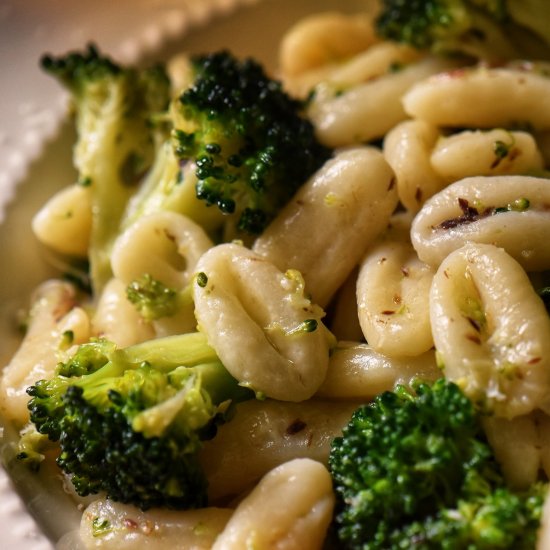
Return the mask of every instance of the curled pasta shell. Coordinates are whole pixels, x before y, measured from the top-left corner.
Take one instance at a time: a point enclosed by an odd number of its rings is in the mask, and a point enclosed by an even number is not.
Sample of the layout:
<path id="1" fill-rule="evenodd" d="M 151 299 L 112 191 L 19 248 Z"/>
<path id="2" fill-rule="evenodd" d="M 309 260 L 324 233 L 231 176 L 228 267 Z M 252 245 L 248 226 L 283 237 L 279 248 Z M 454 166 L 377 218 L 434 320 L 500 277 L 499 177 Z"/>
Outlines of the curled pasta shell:
<path id="1" fill-rule="evenodd" d="M 420 260 L 409 241 L 388 240 L 380 243 L 368 252 L 360 267 L 357 283 L 357 297 L 359 321 L 367 342 L 378 352 L 393 357 L 421 355 L 433 346 L 427 302 L 434 271 L 431 267 Z"/>
<path id="2" fill-rule="evenodd" d="M 341 434 L 344 427 L 359 404 L 357 400 L 334 401 L 318 399 L 312 399 L 297 403 L 292 403 L 268 399 L 264 401 L 251 400 L 238 404 L 234 417 L 231 421 L 219 427 L 216 437 L 204 443 L 200 459 L 209 483 L 209 499 L 214 500 L 237 496 L 257 482 L 269 471 L 279 465 L 297 458 L 309 458 L 327 465 L 332 439 Z"/>
<path id="3" fill-rule="evenodd" d="M 542 156 L 532 135 L 526 132 L 509 131 L 501 129 L 495 129 L 488 131 L 463 131 L 448 137 L 443 137 L 439 139 L 431 154 L 430 160 L 434 170 L 447 181 L 451 182 L 471 176 L 507 174 L 522 174 L 535 173 L 542 170 L 544 165 Z"/>
<path id="4" fill-rule="evenodd" d="M 394 127 L 384 138 L 384 156 L 396 174 L 399 198 L 402 204 L 411 212 L 417 212 L 425 201 L 443 188 L 446 182 L 434 169 L 431 163 L 430 158 L 433 149 L 440 136 L 439 130 L 434 126 L 422 120 L 413 120 L 403 122 Z"/>
<path id="5" fill-rule="evenodd" d="M 322 548 L 328 527 L 331 522 L 335 499 L 332 488 L 332 480 L 327 468 L 318 462 L 308 459 L 295 459 L 279 466 L 268 473 L 244 500 L 239 504 L 224 530 L 219 536 L 213 546 L 213 550 L 241 550 L 245 548 L 260 548 L 266 550 L 314 550 Z"/>
<path id="6" fill-rule="evenodd" d="M 502 249 L 486 244 L 468 244 L 449 255 L 436 272 L 430 294 L 430 312 L 432 331 L 436 347 L 444 365 L 445 376 L 461 385 L 468 396 L 485 406 L 499 417 L 511 418 L 528 413 L 535 409 L 550 410 L 550 319 L 542 301 L 535 292 L 525 272 L 517 262 Z"/>
<path id="7" fill-rule="evenodd" d="M 474 68 L 462 68 L 430 77 L 411 88 L 402 99 L 405 110 L 410 116 L 424 120 L 438 126 L 481 128 L 510 127 L 526 125 L 539 130 L 550 129 L 550 79 L 541 72 L 524 68 L 490 68 L 483 66 Z"/>
<path id="8" fill-rule="evenodd" d="M 201 258 L 197 266 L 200 276 L 194 286 L 195 313 L 199 326 L 229 372 L 242 384 L 270 397 L 291 401 L 300 401 L 311 397 L 323 381 L 328 363 L 329 349 L 328 333 L 321 321 L 324 312 L 304 297 L 303 279 L 298 272 L 281 272 L 269 261 L 237 244 L 223 244 L 210 249 Z"/>
<path id="9" fill-rule="evenodd" d="M 79 533 L 82 542 L 86 548 L 97 548 L 107 550 L 171 550 L 175 548 L 183 548 L 197 550 L 210 550 L 218 534 L 222 532 L 233 512 L 232 509 L 212 507 L 194 510 L 169 510 L 155 509 L 144 511 L 132 506 L 101 497 L 87 506 L 82 515 Z M 107 529 L 98 536 L 97 525 L 108 525 Z"/>
<path id="10" fill-rule="evenodd" d="M 296 269 L 303 275 L 307 289 L 315 302 L 324 307 L 359 262 L 367 248 L 385 228 L 398 200 L 393 172 L 379 151 L 371 147 L 357 147 L 340 152 L 323 166 L 298 192 L 254 243 L 253 250 L 273 263 L 281 270 Z"/>
<path id="11" fill-rule="evenodd" d="M 295 76 L 309 70 L 347 58 L 365 49 L 377 40 L 372 23 L 372 19 L 365 15 L 347 15 L 336 12 L 326 12 L 313 15 L 301 20 L 286 32 L 281 43 L 279 54 L 279 63 L 282 73 L 289 76 Z"/>
<path id="12" fill-rule="evenodd" d="M 57 365 L 71 345 L 81 343 L 89 339 L 90 331 L 88 315 L 82 308 L 76 307 L 76 294 L 74 288 L 68 283 L 58 280 L 50 280 L 41 284 L 33 294 L 28 328 L 22 343 L 10 362 L 4 369 L 0 381 L 0 392 L 3 416 L 20 426 L 29 420 L 27 406 L 29 397 L 25 390 L 40 379 L 46 379 L 52 376 Z"/>
<path id="13" fill-rule="evenodd" d="M 352 399 L 363 400 L 370 399 L 383 392 L 393 390 L 397 384 L 409 385 L 414 379 L 430 381 L 440 378 L 442 374 L 440 369 L 436 366 L 435 352 L 431 350 L 416 357 L 391 357 L 378 353 L 368 345 L 354 342 L 339 342 L 338 346 L 331 355 L 327 375 L 317 394 L 321 397 L 331 399 Z"/>
<path id="14" fill-rule="evenodd" d="M 451 62 L 441 59 L 428 58 L 413 63 L 394 73 L 386 74 L 348 89 L 343 94 L 332 94 L 327 97 L 323 94 L 315 94 L 307 112 L 315 127 L 318 138 L 323 143 L 332 147 L 342 147 L 372 140 L 381 137 L 394 126 L 407 118 L 400 99 L 413 85 L 429 76 L 449 68 Z"/>
<path id="15" fill-rule="evenodd" d="M 411 232 L 412 243 L 421 260 L 433 266 L 438 266 L 446 256 L 467 242 L 487 243 L 502 247 L 529 272 L 550 269 L 550 248 L 547 244 L 550 231 L 550 180 L 525 176 L 501 176 L 485 177 L 481 176 L 463 179 L 450 185 L 427 201 L 413 221 Z"/>
<path id="16" fill-rule="evenodd" d="M 120 348 L 124 348 L 152 338 L 156 335 L 151 325 L 145 322 L 136 309 L 129 301 L 126 296 L 126 285 L 117 279 L 111 279 L 104 287 L 92 319 L 92 332 L 96 335 L 107 339 L 113 342 Z"/>
<path id="17" fill-rule="evenodd" d="M 32 230 L 39 241 L 59 253 L 73 256 L 86 257 L 89 245 L 92 225 L 92 202 L 90 188 L 74 184 L 63 189 L 50 198 L 34 217 L 32 221 Z"/>
<path id="18" fill-rule="evenodd" d="M 538 420 L 543 413 L 537 411 L 530 414 L 518 416 L 510 420 L 487 415 L 483 420 L 483 426 L 489 442 L 508 484 L 516 490 L 524 490 L 537 481 L 541 467 L 541 449 L 542 443 L 538 426 Z"/>
<path id="19" fill-rule="evenodd" d="M 147 273 L 173 289 L 182 289 L 189 281 L 195 270 L 196 264 L 201 255 L 214 244 L 199 225 L 183 215 L 168 211 L 161 211 L 141 218 L 120 235 L 113 248 L 111 262 L 114 276 L 127 284 Z"/>

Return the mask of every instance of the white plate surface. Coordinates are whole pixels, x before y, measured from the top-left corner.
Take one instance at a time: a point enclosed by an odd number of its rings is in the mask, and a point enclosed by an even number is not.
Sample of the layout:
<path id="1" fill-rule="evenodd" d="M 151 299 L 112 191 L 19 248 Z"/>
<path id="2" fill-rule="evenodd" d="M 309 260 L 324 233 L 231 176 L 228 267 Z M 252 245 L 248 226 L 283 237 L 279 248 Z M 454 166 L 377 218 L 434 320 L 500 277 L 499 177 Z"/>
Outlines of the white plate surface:
<path id="1" fill-rule="evenodd" d="M 56 54 L 72 49 L 81 49 L 91 41 L 120 61 L 131 62 L 143 59 L 164 59 L 179 51 L 204 51 L 227 47 L 239 55 L 252 55 L 271 66 L 276 62 L 276 48 L 281 34 L 298 18 L 313 11 L 334 9 L 355 11 L 366 4 L 360 0 L 97 0 L 91 3 L 69 0 L 3 0 L 0 4 L 0 70 L 2 75 L 0 113 L 0 367 L 6 363 L 18 344 L 18 337 L 13 328 L 18 311 L 26 306 L 31 289 L 51 272 L 29 230 L 32 215 L 56 189 L 71 182 L 74 175 L 71 166 L 71 147 L 74 137 L 70 125 L 64 120 L 66 97 L 54 81 L 39 70 L 38 61 L 45 51 Z M 53 519 L 60 512 L 56 498 L 49 497 L 41 483 L 23 481 L 14 483 L 0 466 L 0 550 L 48 550 L 58 538 L 60 527 Z M 76 548 L 69 542 L 62 546 L 65 550 Z"/>

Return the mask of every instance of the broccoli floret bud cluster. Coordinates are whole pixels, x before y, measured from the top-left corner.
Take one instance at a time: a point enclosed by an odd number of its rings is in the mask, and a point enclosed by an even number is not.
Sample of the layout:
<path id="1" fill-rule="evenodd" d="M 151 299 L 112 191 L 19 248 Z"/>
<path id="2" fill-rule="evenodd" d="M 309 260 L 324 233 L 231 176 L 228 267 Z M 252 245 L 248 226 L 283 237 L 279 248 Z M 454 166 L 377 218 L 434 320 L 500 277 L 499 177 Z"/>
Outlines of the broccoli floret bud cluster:
<path id="1" fill-rule="evenodd" d="M 534 548 L 546 487 L 538 484 L 525 493 L 515 493 L 508 489 L 483 431 L 478 414 L 472 403 L 455 384 L 442 379 L 432 385 L 416 383 L 414 393 L 404 387 L 381 394 L 373 402 L 358 409 L 341 436 L 333 441 L 329 463 L 339 501 L 336 523 L 339 537 L 347 549 L 421 549 L 440 548 L 457 549 Z"/>
<path id="2" fill-rule="evenodd" d="M 238 217 L 237 227 L 247 233 L 258 234 L 306 179 L 326 161 L 331 152 L 316 140 L 312 124 L 302 116 L 303 104 L 287 95 L 279 82 L 268 77 L 260 64 L 251 59 L 239 60 L 225 50 L 211 54 L 193 57 L 193 63 L 195 78 L 193 84 L 180 95 L 174 134 L 176 153 L 181 159 L 190 159 L 196 163 L 197 197 L 211 205 L 215 205 L 226 214 L 234 214 Z"/>
<path id="3" fill-rule="evenodd" d="M 253 397 L 253 393 L 238 384 L 225 369 L 200 332 L 158 339 L 124 349 L 117 349 L 113 343 L 102 340 L 81 345 L 70 360 L 60 365 L 54 378 L 37 382 L 27 390 L 31 398 L 28 405 L 31 421 L 37 433 L 44 435 L 59 446 L 57 464 L 70 478 L 76 492 L 82 496 L 104 492 L 112 499 L 138 506 L 143 509 L 160 506 L 177 509 L 197 508 L 207 505 L 207 481 L 199 462 L 198 455 L 203 441 L 214 436 L 218 425 L 228 419 L 234 403 Z M 41 444 L 41 440 L 34 436 L 25 440 L 19 459 L 38 463 L 31 444 L 34 440 Z"/>

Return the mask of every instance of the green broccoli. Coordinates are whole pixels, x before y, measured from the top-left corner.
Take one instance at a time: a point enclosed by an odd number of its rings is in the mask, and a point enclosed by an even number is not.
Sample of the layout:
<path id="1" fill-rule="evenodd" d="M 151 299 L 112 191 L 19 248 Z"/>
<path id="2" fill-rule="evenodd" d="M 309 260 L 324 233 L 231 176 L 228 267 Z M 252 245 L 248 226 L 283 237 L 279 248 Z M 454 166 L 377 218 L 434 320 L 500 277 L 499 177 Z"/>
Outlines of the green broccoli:
<path id="1" fill-rule="evenodd" d="M 194 74 L 193 84 L 182 93 L 174 110 L 174 139 L 177 156 L 182 160 L 194 162 L 196 167 L 196 196 L 208 205 L 215 205 L 223 214 L 231 215 L 238 230 L 251 234 L 258 234 L 308 177 L 326 161 L 332 152 L 316 140 L 313 127 L 301 114 L 303 104 L 291 98 L 283 91 L 280 83 L 267 77 L 260 64 L 251 59 L 239 61 L 226 50 L 192 58 Z"/>
<path id="2" fill-rule="evenodd" d="M 529 10 L 525 11 L 523 0 L 383 0 L 376 22 L 377 33 L 384 38 L 409 44 L 420 49 L 429 49 L 436 53 L 460 53 L 494 61 L 502 61 L 527 55 L 532 56 L 533 52 L 544 58 L 550 58 L 550 40 L 547 30 L 550 23 L 550 14 L 546 0 L 529 0 Z"/>
<path id="3" fill-rule="evenodd" d="M 28 389 L 30 418 L 37 431 L 59 445 L 58 465 L 70 478 L 77 493 L 83 496 L 104 491 L 110 498 L 146 509 L 159 506 L 179 509 L 205 506 L 207 502 L 207 482 L 198 460 L 198 454 L 203 440 L 214 437 L 217 426 L 229 418 L 234 403 L 254 397 L 253 392 L 238 385 L 224 367 L 201 332 L 156 339 L 119 350 L 111 341 L 99 340 L 81 345 L 71 359 L 59 365 L 52 379 L 38 381 Z M 29 446 L 33 439 L 25 436 L 19 458 L 34 465 L 38 459 Z"/>
<path id="4" fill-rule="evenodd" d="M 413 384 L 414 392 L 399 385 L 395 391 L 382 393 L 373 402 L 358 409 L 341 436 L 333 441 L 329 461 L 339 503 L 336 518 L 339 539 L 347 548 L 362 549 L 506 549 L 534 548 L 537 531 L 541 517 L 546 485 L 538 483 L 524 493 L 515 493 L 508 489 L 481 426 L 479 415 L 471 402 L 454 383 L 441 379 L 431 385 L 417 382 Z"/>
<path id="5" fill-rule="evenodd" d="M 189 285 L 181 291 L 177 291 L 169 287 L 149 274 L 145 274 L 141 277 L 133 281 L 128 285 L 126 294 L 129 301 L 133 304 L 144 319 L 150 321 L 173 315 L 184 308 L 193 308 L 193 301 L 191 285 Z"/>
<path id="6" fill-rule="evenodd" d="M 151 123 L 155 115 L 167 109 L 170 97 L 170 83 L 163 67 L 157 66 L 143 70 L 123 68 L 91 46 L 84 53 L 69 53 L 59 57 L 45 56 L 42 60 L 43 69 L 58 79 L 69 91 L 76 120 L 77 142 L 74 152 L 74 162 L 79 174 L 79 184 L 91 186 L 93 219 L 90 251 L 91 277 L 94 290 L 99 292 L 111 275 L 109 257 L 111 242 L 118 233 L 120 221 L 128 200 L 135 191 L 135 187 L 153 162 L 158 141 L 166 132 L 164 126 Z"/>

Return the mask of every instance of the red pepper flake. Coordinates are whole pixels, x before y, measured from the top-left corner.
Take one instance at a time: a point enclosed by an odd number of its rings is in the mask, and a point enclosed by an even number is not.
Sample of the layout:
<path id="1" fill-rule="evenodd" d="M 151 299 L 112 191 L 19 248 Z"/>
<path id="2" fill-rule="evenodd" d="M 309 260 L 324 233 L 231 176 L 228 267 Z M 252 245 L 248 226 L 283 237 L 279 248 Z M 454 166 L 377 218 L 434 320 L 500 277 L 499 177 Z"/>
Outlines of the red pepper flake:
<path id="1" fill-rule="evenodd" d="M 473 334 L 468 334 L 467 333 L 466 338 L 476 344 L 481 345 L 481 341 L 479 337 L 477 335 Z"/>
<path id="2" fill-rule="evenodd" d="M 291 436 L 296 434 L 304 430 L 307 426 L 307 424 L 303 421 L 299 419 L 296 419 L 288 426 L 285 432 L 285 434 Z"/>
<path id="3" fill-rule="evenodd" d="M 394 310 L 385 310 L 381 312 L 381 314 L 386 315 L 392 315 L 396 313 Z"/>
<path id="4" fill-rule="evenodd" d="M 536 357 L 531 359 L 528 361 L 528 364 L 535 364 L 541 361 L 543 359 L 540 357 Z"/>
<path id="5" fill-rule="evenodd" d="M 128 529 L 137 529 L 138 527 L 138 523 L 134 520 L 130 518 L 125 518 L 123 522 L 125 527 Z"/>

